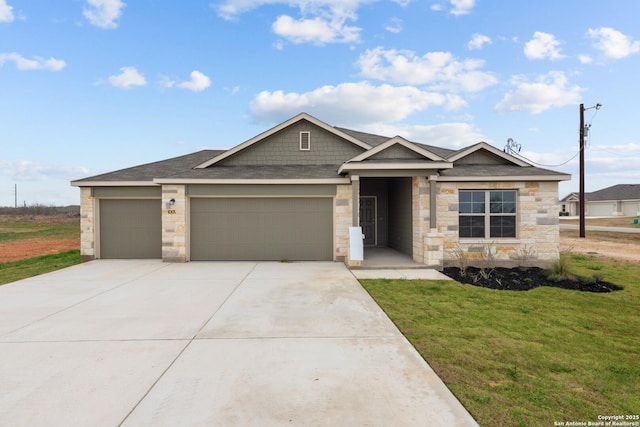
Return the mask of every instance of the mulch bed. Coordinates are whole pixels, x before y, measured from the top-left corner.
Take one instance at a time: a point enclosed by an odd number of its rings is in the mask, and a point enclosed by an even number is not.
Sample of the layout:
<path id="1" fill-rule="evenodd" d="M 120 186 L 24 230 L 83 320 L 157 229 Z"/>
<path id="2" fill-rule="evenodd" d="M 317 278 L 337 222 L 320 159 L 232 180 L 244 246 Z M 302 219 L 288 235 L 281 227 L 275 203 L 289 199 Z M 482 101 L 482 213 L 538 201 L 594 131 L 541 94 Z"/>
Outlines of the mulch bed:
<path id="1" fill-rule="evenodd" d="M 617 285 L 607 282 L 596 276 L 588 278 L 576 277 L 551 277 L 546 270 L 537 267 L 523 268 L 496 268 L 491 271 L 486 269 L 482 275 L 482 269 L 471 267 L 467 268 L 465 276 L 461 274 L 461 269 L 454 267 L 444 268 L 444 274 L 459 282 L 492 289 L 526 291 L 541 286 L 547 286 L 589 292 L 610 292 L 624 289 Z"/>

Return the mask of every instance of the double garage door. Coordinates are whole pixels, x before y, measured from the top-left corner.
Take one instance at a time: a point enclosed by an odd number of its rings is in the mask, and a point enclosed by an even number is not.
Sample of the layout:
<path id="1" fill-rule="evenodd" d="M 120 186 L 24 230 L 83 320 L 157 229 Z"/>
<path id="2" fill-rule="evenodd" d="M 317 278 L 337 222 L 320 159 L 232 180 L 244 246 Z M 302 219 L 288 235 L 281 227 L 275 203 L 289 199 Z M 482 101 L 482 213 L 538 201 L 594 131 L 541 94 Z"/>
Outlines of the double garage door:
<path id="1" fill-rule="evenodd" d="M 322 197 L 314 198 L 301 197 L 290 198 L 190 198 L 190 260 L 332 260 L 333 236 L 333 198 Z M 101 199 L 100 204 L 100 257 L 127 259 L 162 258 L 162 207 L 160 199 Z"/>
<path id="2" fill-rule="evenodd" d="M 331 198 L 229 198 L 192 198 L 190 204 L 190 260 L 332 260 L 333 236 L 333 203 Z"/>

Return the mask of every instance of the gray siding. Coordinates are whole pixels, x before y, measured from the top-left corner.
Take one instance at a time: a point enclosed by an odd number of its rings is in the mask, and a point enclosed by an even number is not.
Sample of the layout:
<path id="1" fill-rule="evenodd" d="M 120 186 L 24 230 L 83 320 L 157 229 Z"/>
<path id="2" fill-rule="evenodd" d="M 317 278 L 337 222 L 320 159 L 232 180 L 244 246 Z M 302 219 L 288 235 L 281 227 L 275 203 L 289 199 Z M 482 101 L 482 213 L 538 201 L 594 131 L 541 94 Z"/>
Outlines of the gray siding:
<path id="1" fill-rule="evenodd" d="M 190 212 L 191 260 L 333 260 L 333 198 L 192 198 Z"/>
<path id="2" fill-rule="evenodd" d="M 370 157 L 370 159 L 417 159 L 424 160 L 424 157 L 413 151 L 399 144 L 396 144 Z"/>
<path id="3" fill-rule="evenodd" d="M 389 227 L 388 246 L 397 250 L 402 253 L 412 256 L 413 252 L 412 213 L 412 191 L 411 178 L 395 178 L 389 180 Z"/>
<path id="4" fill-rule="evenodd" d="M 334 164 L 338 165 L 364 151 L 365 150 L 343 139 L 339 138 L 323 129 L 305 120 L 301 121 L 292 125 L 220 162 L 219 165 L 283 165 L 296 164 L 300 165 L 323 164 Z M 301 131 L 310 131 L 311 147 L 309 151 L 301 151 L 299 145 L 299 135 Z"/>
<path id="5" fill-rule="evenodd" d="M 454 168 L 456 164 L 457 165 L 497 165 L 510 164 L 507 160 L 500 157 L 483 149 L 481 149 L 470 154 L 454 162 Z"/>
<path id="6" fill-rule="evenodd" d="M 162 254 L 161 219 L 161 201 L 157 199 L 145 199 L 141 200 L 129 199 L 104 199 L 99 201 L 100 258 L 125 259 L 161 258 Z"/>

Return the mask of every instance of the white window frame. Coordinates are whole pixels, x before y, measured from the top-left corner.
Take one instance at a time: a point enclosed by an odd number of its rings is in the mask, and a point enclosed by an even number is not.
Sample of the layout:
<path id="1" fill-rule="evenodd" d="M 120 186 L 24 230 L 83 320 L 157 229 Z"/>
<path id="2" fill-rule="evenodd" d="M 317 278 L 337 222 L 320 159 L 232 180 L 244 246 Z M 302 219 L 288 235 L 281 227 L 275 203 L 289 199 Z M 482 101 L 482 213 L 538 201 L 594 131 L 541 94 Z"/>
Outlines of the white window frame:
<path id="1" fill-rule="evenodd" d="M 300 151 L 310 151 L 311 143 L 311 132 L 309 131 L 301 131 L 299 135 L 299 147 Z M 306 147 L 303 144 L 303 135 L 307 135 L 306 142 L 307 142 Z"/>
<path id="2" fill-rule="evenodd" d="M 518 219 L 519 206 L 518 205 L 518 191 L 509 189 L 463 189 L 458 192 L 480 192 L 484 193 L 484 199 L 485 213 L 462 213 L 458 208 L 458 219 L 462 216 L 466 217 L 470 216 L 475 217 L 480 217 L 484 218 L 484 237 L 461 237 L 458 229 L 458 237 L 462 240 L 497 240 L 518 239 L 519 234 Z M 491 213 L 490 209 L 491 197 L 490 198 L 491 192 L 511 192 L 515 193 L 515 213 Z M 491 237 L 491 223 L 490 219 L 493 217 L 502 217 L 504 216 L 510 216 L 515 218 L 515 235 L 506 237 Z M 460 201 L 460 197 L 458 193 L 458 204 Z"/>

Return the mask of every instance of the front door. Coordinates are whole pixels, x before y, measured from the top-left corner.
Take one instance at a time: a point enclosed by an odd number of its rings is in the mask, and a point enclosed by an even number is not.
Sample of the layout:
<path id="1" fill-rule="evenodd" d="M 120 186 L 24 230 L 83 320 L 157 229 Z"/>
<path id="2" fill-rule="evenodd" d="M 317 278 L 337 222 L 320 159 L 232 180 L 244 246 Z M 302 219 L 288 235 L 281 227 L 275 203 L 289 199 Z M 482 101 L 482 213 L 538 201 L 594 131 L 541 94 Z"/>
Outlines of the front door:
<path id="1" fill-rule="evenodd" d="M 362 231 L 364 235 L 364 246 L 375 246 L 377 242 L 376 229 L 376 196 L 362 196 L 360 199 L 360 226 L 362 227 Z"/>

